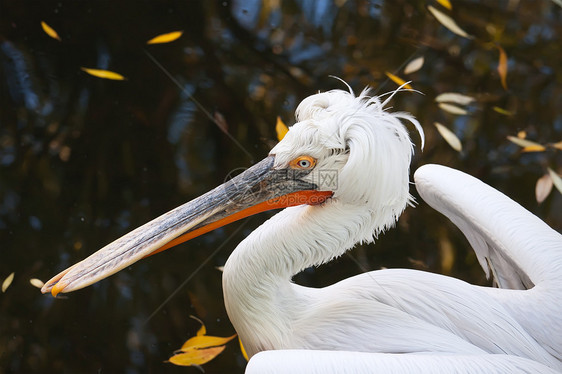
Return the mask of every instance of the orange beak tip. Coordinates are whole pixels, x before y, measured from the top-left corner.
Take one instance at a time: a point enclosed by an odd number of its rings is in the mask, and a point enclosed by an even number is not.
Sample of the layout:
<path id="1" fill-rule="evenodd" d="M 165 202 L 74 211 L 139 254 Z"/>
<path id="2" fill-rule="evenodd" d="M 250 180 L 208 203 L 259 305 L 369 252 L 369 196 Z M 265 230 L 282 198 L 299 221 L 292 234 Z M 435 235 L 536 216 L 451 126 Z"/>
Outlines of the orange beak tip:
<path id="1" fill-rule="evenodd" d="M 52 296 L 56 298 L 58 294 L 62 292 L 67 285 L 59 281 L 52 287 L 51 292 Z"/>

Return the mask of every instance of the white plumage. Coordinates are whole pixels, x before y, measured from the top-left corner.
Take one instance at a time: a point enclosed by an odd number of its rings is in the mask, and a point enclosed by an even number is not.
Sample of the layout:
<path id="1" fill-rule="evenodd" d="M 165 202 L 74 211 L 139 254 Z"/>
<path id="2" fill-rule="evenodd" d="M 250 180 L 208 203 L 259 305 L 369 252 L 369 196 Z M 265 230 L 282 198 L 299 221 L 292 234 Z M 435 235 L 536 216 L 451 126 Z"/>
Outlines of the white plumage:
<path id="1" fill-rule="evenodd" d="M 152 253 L 184 233 L 193 237 L 207 231 L 198 231 L 207 226 L 218 227 L 229 214 L 238 218 L 255 213 L 250 206 L 260 206 L 259 211 L 296 204 L 277 203 L 277 197 L 303 198 L 302 191 L 309 193 L 301 205 L 290 207 L 273 216 L 238 245 L 224 266 L 223 281 L 225 303 L 229 316 L 251 359 L 248 369 L 251 373 L 316 372 L 507 372 L 547 372 L 562 369 L 562 236 L 506 196 L 464 173 L 436 165 L 427 165 L 417 170 L 415 177 L 416 187 L 424 200 L 451 219 L 467 236 L 487 274 L 492 275 L 502 289 L 474 286 L 460 280 L 432 273 L 401 269 L 374 271 L 346 279 L 329 287 L 314 289 L 293 284 L 292 277 L 307 267 L 317 266 L 343 254 L 359 242 L 370 242 L 393 225 L 412 199 L 409 193 L 409 168 L 414 146 L 402 121 L 411 122 L 425 141 L 419 122 L 407 114 L 387 112 L 378 97 L 369 97 L 367 89 L 357 97 L 351 92 L 335 90 L 306 98 L 297 109 L 297 122 L 266 159 L 228 183 L 160 217 L 111 244 L 47 282 L 43 292 L 67 292 L 83 287 L 111 274 Z M 332 191 L 331 199 L 315 205 L 309 194 L 323 201 L 330 194 L 322 191 Z"/>
<path id="2" fill-rule="evenodd" d="M 379 374 L 402 374 L 407 373 L 426 374 L 508 374 L 520 373 L 537 374 L 553 374 L 559 372 L 537 362 L 519 357 L 501 354 L 461 355 L 429 354 L 391 354 L 344 351 L 283 350 L 272 350 L 258 353 L 250 361 L 246 369 L 246 374 L 275 374 L 296 373 L 319 374 L 355 374 L 360 373 Z"/>
<path id="3" fill-rule="evenodd" d="M 225 265 L 223 279 L 225 302 L 229 316 L 250 355 L 264 350 L 293 349 L 339 350 L 365 352 L 474 354 L 500 353 L 524 357 L 561 370 L 562 333 L 560 329 L 562 314 L 555 296 L 562 295 L 562 289 L 554 289 L 550 295 L 535 291 L 514 291 L 480 288 L 456 279 L 418 271 L 398 269 L 371 272 L 353 277 L 322 289 L 305 288 L 292 283 L 291 277 L 309 266 L 318 265 L 342 254 L 358 242 L 368 242 L 393 224 L 411 199 L 408 190 L 409 167 L 412 147 L 406 130 L 398 119 L 406 119 L 418 126 L 412 117 L 385 112 L 378 98 L 369 98 L 364 91 L 358 98 L 341 90 L 314 95 L 304 100 L 297 110 L 297 121 L 285 138 L 269 153 L 276 156 L 276 164 L 281 165 L 304 153 L 318 159 L 317 172 L 338 169 L 338 185 L 331 200 L 323 205 L 288 208 L 270 219 L 240 243 Z M 497 268 L 495 274 L 501 282 L 520 282 L 510 272 L 513 260 L 536 282 L 544 282 L 550 272 L 553 282 L 562 277 L 558 263 L 562 257 L 560 236 L 535 217 L 496 191 L 461 173 L 437 166 L 426 166 L 417 172 L 416 185 L 425 199 L 452 219 L 471 239 L 482 265 L 488 268 L 484 256 Z M 543 255 L 534 250 L 537 236 L 553 245 Z M 540 297 L 551 299 L 547 304 L 538 303 Z M 535 306 L 521 310 L 522 302 Z M 500 252 L 508 261 L 498 262 Z M 518 262 L 510 257 L 522 255 Z M 535 224 L 527 227 L 529 219 Z"/>

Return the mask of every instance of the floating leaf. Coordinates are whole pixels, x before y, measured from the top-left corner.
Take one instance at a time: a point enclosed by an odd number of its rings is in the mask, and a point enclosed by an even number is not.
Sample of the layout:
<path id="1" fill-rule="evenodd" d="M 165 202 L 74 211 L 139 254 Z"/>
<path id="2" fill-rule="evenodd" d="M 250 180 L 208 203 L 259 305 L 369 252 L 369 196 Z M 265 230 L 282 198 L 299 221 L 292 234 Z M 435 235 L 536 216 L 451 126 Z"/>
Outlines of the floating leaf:
<path id="1" fill-rule="evenodd" d="M 407 259 L 412 266 L 422 269 L 429 269 L 429 267 L 423 260 L 415 259 L 411 257 L 407 257 Z"/>
<path id="2" fill-rule="evenodd" d="M 198 331 L 198 335 L 193 337 L 189 339 L 184 343 L 180 349 L 181 351 L 185 351 L 188 349 L 199 349 L 218 346 L 220 345 L 224 345 L 235 337 L 237 336 L 235 334 L 229 337 L 219 337 L 203 335 L 199 335 Z"/>
<path id="3" fill-rule="evenodd" d="M 542 152 L 546 150 L 546 146 L 545 148 L 543 145 L 537 144 L 539 145 L 535 145 L 525 146 L 522 150 L 522 152 Z"/>
<path id="4" fill-rule="evenodd" d="M 233 339 L 237 335 L 235 334 L 229 337 L 206 336 L 206 328 L 201 320 L 194 316 L 189 316 L 192 318 L 200 322 L 201 326 L 196 335 L 187 340 L 177 352 L 168 361 L 174 364 L 184 366 L 201 365 L 211 360 L 223 351 L 226 343 Z"/>
<path id="5" fill-rule="evenodd" d="M 202 324 L 202 325 L 198 331 L 197 330 L 196 336 L 204 336 L 206 333 L 206 328 L 204 324 Z"/>
<path id="6" fill-rule="evenodd" d="M 200 329 L 197 331 L 196 336 L 202 336 L 206 334 L 206 327 L 202 321 L 203 320 L 201 320 L 195 316 L 194 315 L 190 315 L 189 317 L 199 322 L 201 325 Z"/>
<path id="7" fill-rule="evenodd" d="M 553 182 L 551 176 L 550 178 L 550 174 L 546 174 L 544 175 L 538 179 L 535 187 L 535 191 L 536 199 L 539 204 L 541 203 L 547 198 L 551 191 L 553 186 Z"/>
<path id="8" fill-rule="evenodd" d="M 225 133 L 228 133 L 228 124 L 225 118 L 220 112 L 216 111 L 215 111 L 213 115 L 213 119 L 215 123 L 219 128 L 219 129 Z"/>
<path id="9" fill-rule="evenodd" d="M 2 284 L 2 292 L 4 293 L 11 284 L 14 278 L 15 273 L 13 271 L 11 274 L 6 277 Z"/>
<path id="10" fill-rule="evenodd" d="M 410 74 L 415 72 L 422 68 L 422 67 L 424 63 L 424 57 L 420 56 L 409 62 L 406 66 L 404 70 L 404 74 Z"/>
<path id="11" fill-rule="evenodd" d="M 245 349 L 240 338 L 238 339 L 239 341 L 240 349 L 243 356 L 246 360 L 247 361 L 249 361 L 249 358 Z"/>
<path id="12" fill-rule="evenodd" d="M 29 280 L 30 284 L 37 288 L 41 289 L 43 287 L 44 283 L 44 282 L 36 278 L 33 278 Z"/>
<path id="13" fill-rule="evenodd" d="M 470 35 L 457 25 L 457 24 L 452 18 L 438 10 L 430 5 L 428 9 L 438 21 L 452 32 L 458 35 L 469 39 L 473 39 L 473 36 Z"/>
<path id="14" fill-rule="evenodd" d="M 459 152 L 462 150 L 462 145 L 459 139 L 453 132 L 443 125 L 437 122 L 434 123 L 434 124 L 440 134 L 451 147 L 455 150 Z"/>
<path id="15" fill-rule="evenodd" d="M 41 21 L 41 25 L 45 33 L 52 38 L 57 40 L 60 41 L 61 41 L 61 39 L 56 31 L 46 23 L 43 21 Z"/>
<path id="16" fill-rule="evenodd" d="M 384 73 L 388 76 L 387 77 L 400 86 L 404 86 L 402 87 L 408 89 L 413 89 L 411 85 L 410 84 L 406 84 L 406 81 L 399 77 L 395 75 L 388 72 L 386 72 Z"/>
<path id="17" fill-rule="evenodd" d="M 507 55 L 502 47 L 498 45 L 497 47 L 499 51 L 499 60 L 497 68 L 498 74 L 499 74 L 502 86 L 506 91 L 507 89 L 507 83 L 506 81 L 508 69 L 508 60 Z"/>
<path id="18" fill-rule="evenodd" d="M 173 32 L 167 33 L 159 35 L 149 40 L 146 44 L 159 44 L 168 43 L 176 40 L 182 36 L 183 32 L 184 31 L 175 31 Z"/>
<path id="19" fill-rule="evenodd" d="M 562 150 L 562 141 L 555 143 L 551 145 L 552 147 L 557 149 Z"/>
<path id="20" fill-rule="evenodd" d="M 435 101 L 439 103 L 444 102 L 454 103 L 456 104 L 463 105 L 467 105 L 475 101 L 473 97 L 466 95 L 458 93 L 450 92 L 445 92 L 447 93 L 442 93 L 438 95 L 435 99 Z"/>
<path id="21" fill-rule="evenodd" d="M 439 231 L 438 240 L 438 246 L 440 251 L 441 263 L 441 271 L 445 274 L 450 274 L 451 271 L 454 265 L 457 251 L 445 229 L 441 228 Z"/>
<path id="22" fill-rule="evenodd" d="M 557 188 L 560 193 L 562 193 L 562 178 L 555 172 L 550 168 L 548 168 L 548 171 L 551 178 L 555 187 Z"/>
<path id="23" fill-rule="evenodd" d="M 496 112 L 500 114 L 508 116 L 512 116 L 514 113 L 505 109 L 501 108 L 497 106 L 494 106 L 493 109 Z"/>
<path id="24" fill-rule="evenodd" d="M 443 110 L 449 113 L 457 115 L 467 115 L 468 111 L 466 109 L 459 107 L 458 106 L 446 103 L 439 103 L 438 106 Z"/>
<path id="25" fill-rule="evenodd" d="M 278 115 L 276 125 L 276 132 L 278 140 L 280 141 L 284 138 L 287 133 L 289 129 L 288 128 L 284 123 Z"/>
<path id="26" fill-rule="evenodd" d="M 221 346 L 202 349 L 190 349 L 174 355 L 170 358 L 168 362 L 180 366 L 189 366 L 202 365 L 212 360 L 224 350 L 226 346 Z"/>
<path id="27" fill-rule="evenodd" d="M 123 80 L 126 78 L 120 74 L 111 71 L 98 69 L 94 69 L 81 67 L 81 70 L 93 76 L 100 78 L 114 80 Z"/>
<path id="28" fill-rule="evenodd" d="M 452 5 L 449 0 L 437 0 L 438 3 L 444 7 L 449 10 L 452 10 Z"/>
<path id="29" fill-rule="evenodd" d="M 507 139 L 513 143 L 519 146 L 524 148 L 527 147 L 541 147 L 545 148 L 540 144 L 526 139 L 524 139 L 517 137 L 511 136 L 507 136 Z"/>
<path id="30" fill-rule="evenodd" d="M 259 20 L 258 24 L 260 27 L 265 25 L 271 18 L 271 14 L 276 12 L 279 9 L 280 5 L 280 1 L 262 1 L 261 7 L 261 11 L 259 13 Z"/>

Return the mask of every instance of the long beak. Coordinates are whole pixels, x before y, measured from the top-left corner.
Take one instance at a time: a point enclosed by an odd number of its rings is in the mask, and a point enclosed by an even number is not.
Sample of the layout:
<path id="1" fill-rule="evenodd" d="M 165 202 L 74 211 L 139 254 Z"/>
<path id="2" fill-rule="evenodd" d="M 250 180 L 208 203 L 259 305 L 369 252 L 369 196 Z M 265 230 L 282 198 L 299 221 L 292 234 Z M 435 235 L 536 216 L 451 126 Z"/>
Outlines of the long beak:
<path id="1" fill-rule="evenodd" d="M 109 276 L 127 267 L 143 258 L 159 252 L 232 222 L 257 213 L 273 209 L 305 204 L 313 205 L 322 203 L 333 194 L 328 191 L 318 191 L 315 184 L 302 180 L 310 171 L 290 169 L 273 169 L 274 156 L 269 156 L 236 177 L 201 196 L 162 215 L 109 244 L 82 261 L 70 267 L 49 280 L 42 288 L 43 293 L 51 292 L 53 297 L 62 292 L 69 292 L 83 288 Z"/>

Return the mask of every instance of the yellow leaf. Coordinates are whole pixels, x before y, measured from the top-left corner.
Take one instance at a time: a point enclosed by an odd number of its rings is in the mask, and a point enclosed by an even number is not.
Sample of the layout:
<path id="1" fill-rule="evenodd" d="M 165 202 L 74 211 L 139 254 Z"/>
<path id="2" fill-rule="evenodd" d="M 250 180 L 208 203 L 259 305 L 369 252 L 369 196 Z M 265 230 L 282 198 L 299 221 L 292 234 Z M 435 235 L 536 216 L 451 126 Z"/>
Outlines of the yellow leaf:
<path id="1" fill-rule="evenodd" d="M 126 78 L 125 77 L 117 73 L 111 71 L 98 69 L 93 69 L 89 68 L 81 67 L 81 70 L 93 76 L 100 78 L 114 80 L 123 80 Z"/>
<path id="2" fill-rule="evenodd" d="M 428 9 L 437 20 L 444 26 L 452 32 L 458 35 L 469 39 L 473 39 L 474 37 L 466 32 L 458 26 L 456 22 L 452 18 L 433 7 L 428 5 Z"/>
<path id="3" fill-rule="evenodd" d="M 445 8 L 449 10 L 452 10 L 452 5 L 449 0 L 437 0 L 437 2 L 443 6 Z"/>
<path id="4" fill-rule="evenodd" d="M 61 41 L 61 39 L 56 31 L 43 21 L 41 21 L 41 25 L 45 33 L 52 38 L 57 40 L 60 41 Z"/>
<path id="5" fill-rule="evenodd" d="M 189 349 L 199 349 L 217 346 L 225 344 L 234 338 L 237 335 L 235 334 L 229 337 L 224 337 L 206 336 L 206 328 L 202 321 L 198 318 L 192 315 L 189 316 L 201 323 L 201 327 L 197 332 L 196 336 L 192 337 L 185 342 L 180 349 L 180 351 L 185 351 Z"/>
<path id="6" fill-rule="evenodd" d="M 204 336 L 206 333 L 206 329 L 205 325 L 202 325 L 198 331 L 197 332 L 196 336 Z"/>
<path id="7" fill-rule="evenodd" d="M 259 14 L 259 22 L 258 24 L 260 27 L 267 23 L 268 20 L 271 19 L 271 13 L 273 13 L 280 8 L 280 0 L 263 0 L 265 1 L 261 1 L 261 10 Z"/>
<path id="8" fill-rule="evenodd" d="M 507 139 L 513 143 L 519 146 L 524 148 L 528 147 L 531 149 L 538 147 L 542 147 L 544 148 L 541 144 L 528 140 L 517 137 L 511 136 L 507 136 Z"/>
<path id="9" fill-rule="evenodd" d="M 249 361 L 249 358 L 245 349 L 240 338 L 238 339 L 239 341 L 240 349 L 243 356 L 246 360 L 247 361 Z"/>
<path id="10" fill-rule="evenodd" d="M 508 116 L 512 116 L 514 113 L 505 109 L 501 108 L 497 106 L 495 106 L 494 105 L 493 110 L 500 114 Z"/>
<path id="11" fill-rule="evenodd" d="M 455 150 L 459 152 L 462 150 L 462 145 L 460 141 L 456 135 L 453 132 L 443 125 L 437 122 L 434 123 L 434 124 L 440 134 L 451 147 Z"/>
<path id="12" fill-rule="evenodd" d="M 539 144 L 535 145 L 526 146 L 520 151 L 525 152 L 541 152 L 546 150 L 547 149 L 543 146 Z"/>
<path id="13" fill-rule="evenodd" d="M 280 117 L 278 115 L 276 125 L 276 131 L 278 140 L 280 141 L 284 138 L 287 133 L 289 129 L 288 128 L 284 123 Z"/>
<path id="14" fill-rule="evenodd" d="M 498 45 L 497 47 L 499 51 L 499 60 L 497 68 L 498 73 L 500 77 L 501 83 L 504 89 L 507 90 L 507 83 L 506 81 L 508 69 L 508 60 L 507 55 L 502 47 Z"/>
<path id="15" fill-rule="evenodd" d="M 553 183 L 552 179 L 549 174 L 546 174 L 537 180 L 535 189 L 536 199 L 539 204 L 541 203 L 547 198 L 551 191 L 553 186 Z"/>
<path id="16" fill-rule="evenodd" d="M 557 188 L 560 193 L 562 193 L 562 178 L 555 172 L 550 168 L 548 168 L 548 171 L 551 178 L 555 187 Z"/>
<path id="17" fill-rule="evenodd" d="M 562 150 L 562 141 L 555 143 L 551 145 L 552 147 L 557 149 Z"/>
<path id="18" fill-rule="evenodd" d="M 203 349 L 190 349 L 181 353 L 175 355 L 170 358 L 168 362 L 179 366 L 183 366 L 202 365 L 212 360 L 224 350 L 226 346 L 222 346 Z"/>
<path id="19" fill-rule="evenodd" d="M 189 349 L 199 349 L 218 346 L 220 345 L 224 345 L 235 337 L 237 336 L 235 334 L 229 337 L 219 337 L 202 335 L 198 335 L 193 337 L 189 339 L 184 343 L 180 349 L 181 351 L 185 351 Z"/>
<path id="20" fill-rule="evenodd" d="M 168 33 L 159 35 L 149 40 L 146 44 L 159 44 L 168 43 L 176 40 L 182 36 L 183 32 L 184 31 L 176 31 Z"/>
<path id="21" fill-rule="evenodd" d="M 404 74 L 410 74 L 415 72 L 422 68 L 422 67 L 424 63 L 424 57 L 420 56 L 409 62 L 406 66 L 404 70 Z"/>
<path id="22" fill-rule="evenodd" d="M 455 263 L 455 255 L 457 251 L 445 229 L 439 229 L 439 245 L 441 261 L 441 270 L 443 274 L 450 274 L 453 267 Z"/>
<path id="23" fill-rule="evenodd" d="M 6 277 L 2 284 L 2 292 L 4 293 L 11 284 L 14 278 L 15 273 L 13 271 L 11 274 Z"/>
<path id="24" fill-rule="evenodd" d="M 37 288 L 41 289 L 43 287 L 44 283 L 44 282 L 36 278 L 33 278 L 29 280 L 30 284 Z"/>
<path id="25" fill-rule="evenodd" d="M 439 103 L 444 102 L 454 103 L 456 104 L 463 105 L 467 105 L 475 101 L 473 97 L 466 95 L 458 93 L 450 92 L 445 92 L 447 93 L 442 93 L 438 95 L 435 99 L 435 101 Z"/>
<path id="26" fill-rule="evenodd" d="M 387 77 L 400 86 L 404 86 L 402 87 L 408 89 L 413 89 L 411 85 L 409 84 L 410 83 L 406 84 L 406 81 L 399 77 L 395 75 L 388 72 L 386 72 L 384 73 L 388 76 Z"/>
<path id="27" fill-rule="evenodd" d="M 468 111 L 463 108 L 459 107 L 458 106 L 446 103 L 439 103 L 438 106 L 443 110 L 449 113 L 457 115 L 467 115 Z"/>
<path id="28" fill-rule="evenodd" d="M 206 328 L 204 324 L 201 319 L 200 319 L 193 315 L 190 315 L 189 317 L 199 322 L 201 325 L 200 329 L 197 331 L 196 335 L 199 336 L 204 336 L 206 333 Z"/>
<path id="29" fill-rule="evenodd" d="M 176 354 L 169 359 L 170 362 L 176 365 L 186 366 L 197 365 L 201 365 L 211 360 L 223 351 L 226 343 L 233 339 L 237 335 L 235 334 L 229 337 L 222 337 L 206 336 L 206 327 L 200 319 L 192 315 L 190 317 L 200 322 L 202 327 L 198 330 L 197 335 L 189 339 L 182 345 L 181 349 L 175 352 Z"/>

